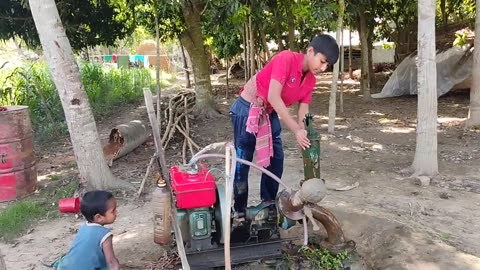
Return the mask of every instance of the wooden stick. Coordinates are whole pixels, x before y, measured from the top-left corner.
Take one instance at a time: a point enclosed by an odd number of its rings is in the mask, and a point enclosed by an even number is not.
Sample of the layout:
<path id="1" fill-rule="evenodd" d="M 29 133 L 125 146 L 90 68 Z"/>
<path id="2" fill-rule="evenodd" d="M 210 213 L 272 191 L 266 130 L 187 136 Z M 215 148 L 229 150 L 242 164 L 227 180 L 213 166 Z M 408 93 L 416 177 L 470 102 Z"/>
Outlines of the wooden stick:
<path id="1" fill-rule="evenodd" d="M 164 143 L 165 139 L 170 132 L 171 126 L 172 120 L 173 122 L 173 117 L 171 105 L 172 103 L 172 99 L 170 99 L 168 105 L 168 110 L 169 114 L 168 117 L 168 121 L 167 126 L 166 126 L 164 135 L 162 139 L 162 144 Z M 166 109 L 165 111 L 167 111 Z"/>
<path id="2" fill-rule="evenodd" d="M 167 112 L 168 112 L 168 122 L 165 133 L 162 139 L 162 144 L 163 144 L 166 138 L 170 133 L 171 131 L 174 113 L 173 108 L 177 106 L 177 105 L 173 103 L 175 99 L 178 96 L 174 96 L 176 97 L 170 98 L 168 105 L 168 110 L 164 110 Z"/>
<path id="3" fill-rule="evenodd" d="M 181 125 L 181 129 L 184 130 L 188 137 L 190 137 L 190 134 L 188 118 L 188 114 L 192 112 L 195 103 L 195 99 L 194 92 L 190 91 L 183 91 L 174 96 L 169 100 L 168 104 L 168 108 L 164 110 L 166 115 L 165 116 L 168 121 L 162 141 L 162 147 L 166 149 L 174 135 L 178 125 L 184 120 L 186 125 Z M 190 138 L 187 142 L 191 154 L 194 155 L 194 151 L 192 145 L 192 139 Z M 185 120 L 183 119 L 185 116 Z"/>
<path id="4" fill-rule="evenodd" d="M 340 43 L 340 56 L 341 54 L 340 63 L 340 76 L 341 80 L 340 87 L 340 94 L 339 98 L 340 98 L 339 102 L 340 102 L 339 106 L 340 110 L 340 113 L 344 114 L 344 101 L 343 97 L 344 93 L 344 51 L 343 30 L 343 27 L 341 31 L 342 33 Z"/>
<path id="5" fill-rule="evenodd" d="M 166 163 L 164 151 L 161 144 L 161 139 L 160 131 L 157 119 L 155 113 L 155 109 L 153 103 L 152 96 L 151 92 L 149 88 L 143 88 L 145 102 L 147 109 L 147 113 L 152 126 L 152 130 L 156 148 L 156 154 L 158 157 L 159 166 L 161 170 L 162 178 L 166 180 L 168 179 L 168 171 Z"/>
<path id="6" fill-rule="evenodd" d="M 178 123 L 181 119 L 186 113 L 190 113 L 193 109 L 193 105 L 188 111 L 188 112 L 183 113 L 178 116 L 178 114 L 177 116 L 178 110 L 172 110 L 177 106 L 173 107 L 169 102 L 169 109 L 170 113 L 169 118 L 169 123 L 167 124 L 166 131 L 163 138 L 162 139 L 162 146 L 163 144 L 165 149 L 169 141 L 172 137 L 175 131 L 174 126 L 178 124 Z M 175 122 L 173 122 L 173 119 L 175 119 Z M 167 141 L 167 143 L 164 142 Z"/>
<path id="7" fill-rule="evenodd" d="M 195 96 L 195 91 L 193 90 L 185 89 L 183 90 L 176 95 L 190 95 Z M 156 104 L 158 100 L 158 96 L 156 95 L 152 95 L 152 97 L 154 104 Z M 163 98 L 163 97 L 164 96 L 160 97 Z"/>
<path id="8" fill-rule="evenodd" d="M 152 126 L 157 153 L 159 153 L 160 164 L 163 179 L 166 181 L 167 187 L 171 193 L 170 181 L 168 181 L 168 174 L 166 168 L 166 164 L 163 149 L 161 145 L 161 138 L 159 133 L 158 124 L 155 114 L 152 98 L 152 94 L 148 88 L 144 88 L 144 96 L 148 114 Z M 172 226 L 174 230 L 177 247 L 182 264 L 182 270 L 190 270 L 190 268 L 186 255 L 185 249 L 181 232 L 178 222 L 177 217 L 177 211 L 175 206 L 173 200 L 171 200 L 171 207 L 170 214 L 171 218 Z"/>
<path id="9" fill-rule="evenodd" d="M 180 126 L 176 126 L 177 130 L 184 135 L 185 139 L 186 137 L 188 141 L 198 149 L 202 148 L 192 140 Z"/>
<path id="10" fill-rule="evenodd" d="M 185 137 L 185 136 L 183 137 L 187 140 L 187 144 L 193 157 L 194 153 L 192 143 L 192 141 L 188 133 L 186 133 L 186 129 L 183 124 L 184 123 L 179 123 L 178 128 L 184 131 L 185 131 L 185 133 L 189 136 Z"/>
<path id="11" fill-rule="evenodd" d="M 178 254 L 181 260 L 182 266 L 182 270 L 190 270 L 190 268 L 183 243 L 183 239 L 182 235 L 177 219 L 177 213 L 175 205 L 173 203 L 173 199 L 172 202 L 172 206 L 170 212 L 173 227 L 178 251 Z"/>
<path id="12" fill-rule="evenodd" d="M 137 193 L 137 197 L 138 199 L 141 195 L 143 191 L 146 180 L 148 177 L 150 173 L 150 169 L 151 169 L 153 165 L 155 160 L 156 160 L 157 156 L 155 153 L 150 160 L 149 164 L 146 171 L 145 175 L 142 181 L 139 189 Z"/>
<path id="13" fill-rule="evenodd" d="M 185 137 L 184 140 L 182 148 L 182 152 L 183 164 L 186 164 L 187 160 L 186 147 L 187 149 L 187 140 Z"/>
<path id="14" fill-rule="evenodd" d="M 187 135 L 190 136 L 190 130 L 188 116 L 187 109 L 188 101 L 189 100 L 185 99 L 185 113 L 186 131 Z M 192 148 L 191 144 L 189 144 L 189 147 L 192 157 L 194 156 L 194 152 Z"/>
<path id="15" fill-rule="evenodd" d="M 165 149 L 166 147 L 170 141 L 172 139 L 175 132 L 175 127 L 178 126 L 179 122 L 183 119 L 182 118 L 186 116 L 186 113 L 183 113 L 174 117 L 176 118 L 175 122 L 171 125 L 170 132 L 170 133 L 165 143 L 162 139 L 162 146 L 163 144 Z M 189 110 L 190 113 L 193 110 Z"/>
<path id="16" fill-rule="evenodd" d="M 174 132 L 174 130 L 172 130 L 172 123 L 177 113 L 177 110 L 175 109 L 180 103 L 181 102 L 177 101 L 174 103 L 175 98 L 179 97 L 177 95 L 169 100 L 168 110 L 169 114 L 169 120 L 167 126 L 168 131 L 166 131 L 163 138 L 162 139 L 162 144 L 164 144 L 166 138 L 171 136 Z"/>

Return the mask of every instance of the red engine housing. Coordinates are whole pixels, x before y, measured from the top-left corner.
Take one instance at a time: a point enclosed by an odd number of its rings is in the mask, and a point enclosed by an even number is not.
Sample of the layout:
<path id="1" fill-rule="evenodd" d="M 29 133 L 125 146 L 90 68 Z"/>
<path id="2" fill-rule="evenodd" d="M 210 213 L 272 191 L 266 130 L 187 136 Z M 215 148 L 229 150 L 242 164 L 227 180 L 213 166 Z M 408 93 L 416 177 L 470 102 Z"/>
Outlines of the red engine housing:
<path id="1" fill-rule="evenodd" d="M 216 187 L 214 178 L 212 174 L 210 174 L 207 168 L 204 164 L 198 164 L 198 170 L 193 170 L 190 168 L 179 166 L 172 166 L 170 169 L 171 185 L 176 198 L 176 204 L 178 208 L 187 209 L 209 207 L 216 203 Z"/>

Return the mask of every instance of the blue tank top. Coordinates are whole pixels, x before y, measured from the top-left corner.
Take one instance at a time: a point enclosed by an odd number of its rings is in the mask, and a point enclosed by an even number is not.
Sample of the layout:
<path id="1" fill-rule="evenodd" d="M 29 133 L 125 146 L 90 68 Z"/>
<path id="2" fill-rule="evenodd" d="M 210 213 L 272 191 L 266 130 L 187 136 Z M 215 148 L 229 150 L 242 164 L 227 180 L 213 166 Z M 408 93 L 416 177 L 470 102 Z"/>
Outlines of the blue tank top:
<path id="1" fill-rule="evenodd" d="M 80 227 L 68 253 L 60 260 L 57 269 L 60 270 L 88 270 L 107 269 L 107 265 L 104 253 L 102 247 L 103 242 L 112 234 L 109 229 L 101 225 L 93 223 L 86 223 Z"/>

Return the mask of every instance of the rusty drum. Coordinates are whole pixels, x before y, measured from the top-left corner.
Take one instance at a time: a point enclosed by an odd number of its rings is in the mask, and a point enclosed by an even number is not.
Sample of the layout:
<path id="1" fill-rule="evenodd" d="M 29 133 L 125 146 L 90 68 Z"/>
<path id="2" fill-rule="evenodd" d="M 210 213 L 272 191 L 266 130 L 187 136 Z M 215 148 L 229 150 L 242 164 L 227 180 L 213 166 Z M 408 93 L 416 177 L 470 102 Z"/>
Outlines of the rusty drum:
<path id="1" fill-rule="evenodd" d="M 36 162 L 33 147 L 32 129 L 28 110 L 28 106 L 7 106 L 5 110 L 0 110 L 0 202 L 3 202 L 17 199 L 34 192 L 37 179 Z"/>

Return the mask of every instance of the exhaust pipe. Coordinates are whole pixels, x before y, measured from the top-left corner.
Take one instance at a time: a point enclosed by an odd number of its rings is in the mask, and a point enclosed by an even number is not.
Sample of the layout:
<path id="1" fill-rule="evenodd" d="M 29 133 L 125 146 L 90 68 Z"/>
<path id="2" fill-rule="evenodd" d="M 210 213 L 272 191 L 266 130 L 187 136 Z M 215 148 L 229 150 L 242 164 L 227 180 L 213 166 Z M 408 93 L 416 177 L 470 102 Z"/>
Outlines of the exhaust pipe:
<path id="1" fill-rule="evenodd" d="M 325 229 L 327 233 L 327 239 L 321 242 L 320 246 L 328 250 L 333 254 L 338 254 L 345 251 L 351 252 L 355 249 L 356 243 L 352 240 L 346 241 L 343 231 L 339 222 L 333 214 L 333 213 L 323 207 L 316 205 L 307 206 L 311 210 L 313 218 L 314 219 L 322 224 Z"/>
<path id="2" fill-rule="evenodd" d="M 326 196 L 326 188 L 322 180 L 313 178 L 304 182 L 300 190 L 289 192 L 285 190 L 278 194 L 276 201 L 279 211 L 286 217 L 292 220 L 306 220 L 305 217 L 309 218 L 313 225 L 315 231 L 320 229 L 319 223 L 324 227 L 327 233 L 327 239 L 319 245 L 335 255 L 344 251 L 353 251 L 357 244 L 352 240 L 346 241 L 343 231 L 339 222 L 332 212 L 323 207 L 316 205 Z M 304 243 L 308 243 L 308 235 L 305 233 Z M 306 233 L 307 227 L 305 222 L 304 227 Z"/>

